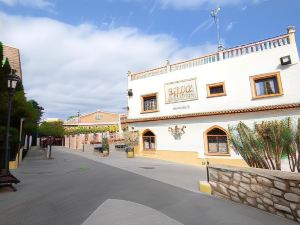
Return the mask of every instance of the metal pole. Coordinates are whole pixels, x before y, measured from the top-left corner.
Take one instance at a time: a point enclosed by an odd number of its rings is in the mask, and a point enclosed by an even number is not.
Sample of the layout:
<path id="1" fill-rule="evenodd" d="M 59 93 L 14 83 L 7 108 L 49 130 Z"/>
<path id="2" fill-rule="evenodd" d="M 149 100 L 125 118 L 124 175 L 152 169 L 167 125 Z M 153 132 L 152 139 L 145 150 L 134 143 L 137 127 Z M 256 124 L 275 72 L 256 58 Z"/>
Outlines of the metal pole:
<path id="1" fill-rule="evenodd" d="M 209 162 L 207 161 L 206 170 L 207 176 L 207 180 L 208 184 L 210 180 L 209 177 L 210 179 L 209 174 Z"/>
<path id="2" fill-rule="evenodd" d="M 5 169 L 4 173 L 7 175 L 9 172 L 9 168 L 10 150 L 10 145 L 9 141 L 10 135 L 10 123 L 12 100 L 12 95 L 13 94 L 9 93 L 8 98 L 8 116 L 7 120 L 6 135 L 5 153 L 4 158 L 4 169 Z"/>

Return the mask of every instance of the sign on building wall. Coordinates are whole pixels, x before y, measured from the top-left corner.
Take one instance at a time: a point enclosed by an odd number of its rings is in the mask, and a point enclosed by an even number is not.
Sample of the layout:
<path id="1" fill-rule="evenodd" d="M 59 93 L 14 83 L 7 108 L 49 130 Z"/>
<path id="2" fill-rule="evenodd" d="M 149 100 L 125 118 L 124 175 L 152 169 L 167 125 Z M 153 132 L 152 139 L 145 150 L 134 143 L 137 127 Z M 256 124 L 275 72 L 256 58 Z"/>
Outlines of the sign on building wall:
<path id="1" fill-rule="evenodd" d="M 165 86 L 165 96 L 166 104 L 180 102 L 196 100 L 198 99 L 197 89 L 196 78 L 192 78 L 194 79 L 183 80 L 174 82 L 166 83 Z"/>

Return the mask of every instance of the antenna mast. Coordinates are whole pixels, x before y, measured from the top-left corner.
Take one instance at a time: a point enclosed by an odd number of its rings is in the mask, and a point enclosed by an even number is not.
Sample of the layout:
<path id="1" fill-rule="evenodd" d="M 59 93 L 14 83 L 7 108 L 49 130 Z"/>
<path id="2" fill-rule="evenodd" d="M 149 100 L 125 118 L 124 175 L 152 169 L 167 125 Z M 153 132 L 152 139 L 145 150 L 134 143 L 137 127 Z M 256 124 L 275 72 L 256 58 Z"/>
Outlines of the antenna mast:
<path id="1" fill-rule="evenodd" d="M 224 49 L 224 47 L 222 43 L 221 44 L 220 32 L 219 19 L 218 15 L 221 9 L 219 6 L 218 8 L 217 8 L 213 10 L 212 10 L 210 14 L 212 18 L 213 18 L 216 25 L 217 31 L 218 46 L 218 50 L 220 51 Z"/>

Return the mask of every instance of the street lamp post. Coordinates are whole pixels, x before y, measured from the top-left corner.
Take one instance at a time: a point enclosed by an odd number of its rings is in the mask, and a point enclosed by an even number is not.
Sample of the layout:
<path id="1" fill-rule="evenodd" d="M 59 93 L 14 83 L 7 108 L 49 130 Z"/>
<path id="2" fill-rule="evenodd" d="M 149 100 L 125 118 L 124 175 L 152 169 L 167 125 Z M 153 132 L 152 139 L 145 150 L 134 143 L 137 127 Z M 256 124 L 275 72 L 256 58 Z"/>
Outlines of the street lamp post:
<path id="1" fill-rule="evenodd" d="M 9 174 L 9 168 L 10 150 L 10 141 L 9 143 L 10 135 L 10 128 L 11 112 L 12 102 L 12 98 L 14 94 L 17 84 L 20 80 L 19 75 L 18 77 L 15 73 L 15 70 L 12 70 L 11 74 L 8 75 L 8 113 L 6 131 L 6 139 L 5 146 L 4 165 L 4 174 L 7 175 Z"/>
<path id="2" fill-rule="evenodd" d="M 10 150 L 10 140 L 9 142 L 10 136 L 10 120 L 11 116 L 12 98 L 14 94 L 17 85 L 20 80 L 20 79 L 15 73 L 15 69 L 10 72 L 12 73 L 7 76 L 8 81 L 7 85 L 8 89 L 8 114 L 6 131 L 5 148 L 3 164 L 3 168 L 0 169 L 0 185 L 3 186 L 7 186 L 11 187 L 15 192 L 16 190 L 12 184 L 16 184 L 20 182 L 17 178 L 12 175 L 9 170 Z"/>

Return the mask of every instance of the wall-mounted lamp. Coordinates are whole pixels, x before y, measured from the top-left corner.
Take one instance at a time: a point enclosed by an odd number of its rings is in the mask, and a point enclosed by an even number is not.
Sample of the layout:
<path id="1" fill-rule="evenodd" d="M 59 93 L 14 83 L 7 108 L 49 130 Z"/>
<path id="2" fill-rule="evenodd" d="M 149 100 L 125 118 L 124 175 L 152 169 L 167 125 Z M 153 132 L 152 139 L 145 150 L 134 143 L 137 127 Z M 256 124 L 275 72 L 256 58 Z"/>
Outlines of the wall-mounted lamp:
<path id="1" fill-rule="evenodd" d="M 128 95 L 129 97 L 133 96 L 133 92 L 132 89 L 128 89 Z"/>
<path id="2" fill-rule="evenodd" d="M 282 65 L 287 65 L 291 64 L 291 59 L 290 55 L 286 56 L 280 58 L 281 64 Z"/>

